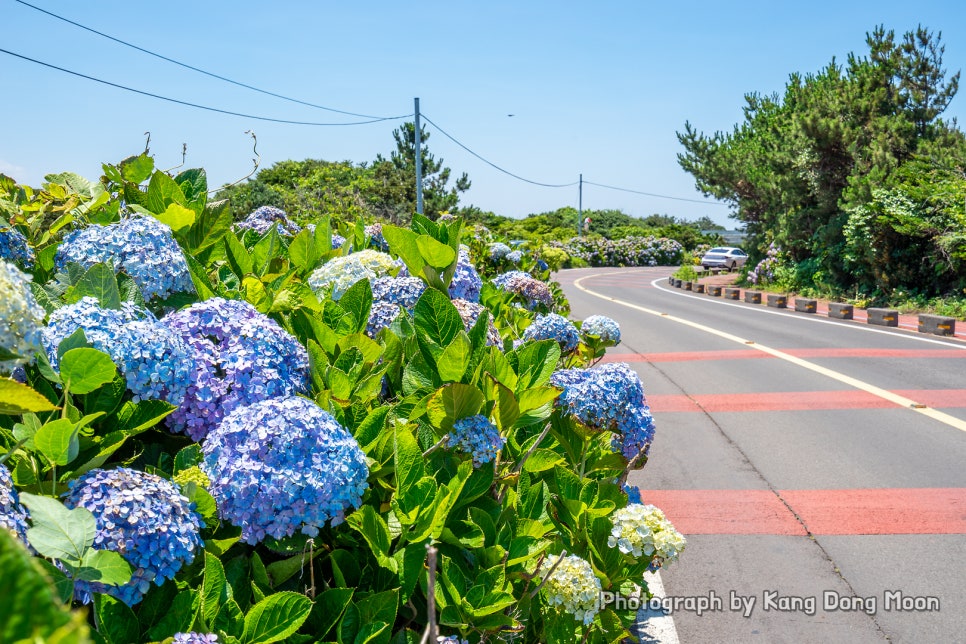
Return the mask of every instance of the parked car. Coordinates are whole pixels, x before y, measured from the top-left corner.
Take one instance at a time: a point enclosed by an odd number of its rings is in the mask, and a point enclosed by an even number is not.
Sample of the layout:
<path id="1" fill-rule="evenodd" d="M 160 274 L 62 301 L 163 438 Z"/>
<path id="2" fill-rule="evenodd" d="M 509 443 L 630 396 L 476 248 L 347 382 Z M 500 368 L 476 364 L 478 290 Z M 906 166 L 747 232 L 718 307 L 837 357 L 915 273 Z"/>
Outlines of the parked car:
<path id="1" fill-rule="evenodd" d="M 735 270 L 744 265 L 748 257 L 746 253 L 739 248 L 731 247 L 715 247 L 707 251 L 701 260 L 701 265 L 705 270 L 714 267 L 726 268 L 730 270 Z"/>

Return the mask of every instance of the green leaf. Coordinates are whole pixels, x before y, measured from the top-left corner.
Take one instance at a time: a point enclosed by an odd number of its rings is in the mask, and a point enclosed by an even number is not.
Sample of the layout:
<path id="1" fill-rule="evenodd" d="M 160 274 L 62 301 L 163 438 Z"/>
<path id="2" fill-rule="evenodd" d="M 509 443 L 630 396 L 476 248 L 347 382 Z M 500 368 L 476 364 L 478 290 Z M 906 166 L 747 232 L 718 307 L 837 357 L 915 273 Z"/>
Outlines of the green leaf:
<path id="1" fill-rule="evenodd" d="M 253 606 L 246 616 L 243 634 L 241 640 L 243 644 L 267 644 L 284 639 L 298 630 L 311 612 L 313 602 L 307 597 L 295 592 L 280 592 L 267 597 Z"/>
<path id="2" fill-rule="evenodd" d="M 104 352 L 90 348 L 76 348 L 66 352 L 60 360 L 60 376 L 69 392 L 77 394 L 87 394 L 115 379 L 116 368 L 110 357 Z"/>
<path id="3" fill-rule="evenodd" d="M 154 169 L 154 159 L 145 152 L 139 155 L 129 157 L 121 161 L 119 165 L 122 177 L 127 181 L 135 184 L 139 184 L 146 180 L 152 173 Z"/>
<path id="4" fill-rule="evenodd" d="M 196 220 L 196 215 L 194 211 L 177 203 L 170 203 L 162 213 L 156 213 L 155 217 L 170 228 L 174 232 L 179 232 L 192 226 Z"/>
<path id="5" fill-rule="evenodd" d="M 273 224 L 269 230 L 258 240 L 252 250 L 252 255 L 254 262 L 255 272 L 260 276 L 266 273 L 272 260 L 282 256 L 283 247 L 281 239 L 278 232 L 278 228 L 277 224 Z"/>
<path id="6" fill-rule="evenodd" d="M 353 316 L 356 321 L 354 331 L 358 333 L 364 332 L 367 326 L 369 315 L 373 300 L 371 286 L 368 279 L 361 279 L 348 288 L 339 300 L 339 305 L 346 311 Z"/>
<path id="7" fill-rule="evenodd" d="M 422 453 L 416 441 L 408 427 L 404 425 L 395 427 L 394 456 L 394 463 L 397 481 L 397 494 L 403 494 L 424 475 L 424 467 Z"/>
<path id="8" fill-rule="evenodd" d="M 303 228 L 292 240 L 289 246 L 289 257 L 293 264 L 305 273 L 311 271 L 318 263 L 321 257 L 318 251 L 312 231 Z"/>
<path id="9" fill-rule="evenodd" d="M 206 172 L 203 168 L 193 168 L 182 171 L 174 177 L 174 181 L 181 189 L 187 200 L 192 203 L 199 202 L 203 205 L 207 198 L 208 186 Z"/>
<path id="10" fill-rule="evenodd" d="M 131 401 L 125 402 L 118 414 L 117 430 L 130 434 L 138 433 L 155 425 L 175 410 L 175 406 L 160 400 L 143 400 L 136 403 Z"/>
<path id="11" fill-rule="evenodd" d="M 416 241 L 418 236 L 412 231 L 394 226 L 384 225 L 382 231 L 392 253 L 402 259 L 411 275 L 421 275 L 425 263 Z"/>
<path id="12" fill-rule="evenodd" d="M 229 265 L 238 278 L 242 280 L 245 276 L 254 273 L 254 260 L 249 252 L 233 232 L 227 232 L 224 237 L 227 258 Z"/>
<path id="13" fill-rule="evenodd" d="M 545 471 L 550 469 L 564 461 L 564 457 L 550 449 L 542 448 L 536 448 L 524 465 L 524 470 L 533 473 Z"/>
<path id="14" fill-rule="evenodd" d="M 560 355 L 560 346 L 555 340 L 543 340 L 538 342 L 528 343 L 516 351 L 510 353 L 509 358 L 518 375 L 517 392 L 549 384 L 550 375 L 556 370 Z M 516 364 L 513 364 L 515 358 Z"/>
<path id="15" fill-rule="evenodd" d="M 244 615 L 238 603 L 233 599 L 228 599 L 221 607 L 214 620 L 213 625 L 214 629 L 223 631 L 230 636 L 236 638 L 240 637 L 243 631 L 244 625 Z"/>
<path id="16" fill-rule="evenodd" d="M 212 298 L 218 295 L 215 291 L 214 287 L 211 282 L 203 265 L 190 254 L 186 254 L 185 259 L 188 266 L 191 279 L 199 298 L 203 300 Z"/>
<path id="17" fill-rule="evenodd" d="M 242 289 L 245 299 L 255 307 L 260 312 L 267 313 L 271 306 L 271 300 L 267 291 L 263 283 L 258 279 L 252 276 L 246 276 L 242 282 Z"/>
<path id="18" fill-rule="evenodd" d="M 157 623 L 148 630 L 148 636 L 155 641 L 162 640 L 179 632 L 187 632 L 195 622 L 200 609 L 200 593 L 196 590 L 182 590 L 174 597 L 169 609 Z"/>
<path id="19" fill-rule="evenodd" d="M 416 245 L 426 263 L 435 268 L 440 269 L 444 269 L 456 260 L 456 253 L 453 248 L 446 244 L 440 242 L 428 235 L 421 235 L 416 238 Z"/>
<path id="20" fill-rule="evenodd" d="M 464 332 L 464 327 L 461 317 L 447 295 L 435 289 L 427 288 L 418 300 L 414 310 L 415 324 L 417 331 L 417 339 L 424 343 L 428 340 L 430 344 L 428 349 L 434 361 L 437 361 L 444 347 L 448 346 L 460 332 Z"/>
<path id="21" fill-rule="evenodd" d="M 203 453 L 200 445 L 193 444 L 181 449 L 176 455 L 174 459 L 174 466 L 173 473 L 177 474 L 182 471 L 200 464 L 203 459 Z"/>
<path id="22" fill-rule="evenodd" d="M 7 378 L 0 378 L 0 414 L 9 415 L 21 415 L 27 413 L 52 411 L 58 408 L 37 391 L 26 385 Z"/>
<path id="23" fill-rule="evenodd" d="M 336 345 L 342 353 L 352 347 L 359 349 L 366 363 L 375 363 L 382 356 L 384 349 L 381 345 L 362 333 L 355 333 L 343 337 L 338 341 Z"/>
<path id="24" fill-rule="evenodd" d="M 471 358 L 472 348 L 470 341 L 466 333 L 461 331 L 440 355 L 437 362 L 440 378 L 444 381 L 458 381 L 462 379 Z"/>
<path id="25" fill-rule="evenodd" d="M 479 413 L 485 401 L 484 395 L 476 386 L 458 383 L 452 383 L 439 388 L 433 395 L 427 404 L 427 415 L 431 423 L 445 433 L 451 431 L 454 423 L 459 420 Z"/>
<path id="26" fill-rule="evenodd" d="M 205 563 L 201 599 L 201 607 L 202 615 L 209 624 L 213 623 L 222 606 L 229 598 L 229 591 L 224 568 L 220 560 L 206 551 L 205 556 Z"/>
<path id="27" fill-rule="evenodd" d="M 118 553 L 113 551 L 88 549 L 85 553 L 80 566 L 74 575 L 75 579 L 98 582 L 107 585 L 123 585 L 131 580 L 132 572 L 131 565 Z"/>
<path id="28" fill-rule="evenodd" d="M 27 530 L 28 541 L 41 555 L 78 564 L 82 561 L 85 552 L 92 546 L 96 533 L 96 522 L 92 513 L 82 507 L 68 509 L 57 500 L 27 493 L 20 493 L 20 502 L 28 508 L 33 526 Z"/>
<path id="29" fill-rule="evenodd" d="M 85 396 L 83 403 L 84 410 L 90 413 L 102 412 L 108 414 L 114 412 L 118 407 L 123 397 L 126 390 L 126 378 L 122 375 L 118 373 L 111 382 L 104 386 L 98 388 Z"/>
<path id="30" fill-rule="evenodd" d="M 90 347 L 85 334 L 84 329 L 79 327 L 73 333 L 62 340 L 59 344 L 57 350 L 57 357 L 59 361 L 67 351 L 76 348 Z M 62 383 L 58 374 L 56 382 Z M 41 369 L 43 375 L 48 378 L 50 377 Z"/>
<path id="31" fill-rule="evenodd" d="M 79 442 L 77 436 L 77 428 L 73 422 L 65 417 L 50 421 L 39 428 L 33 438 L 34 446 L 50 463 L 60 466 L 65 466 L 77 457 L 79 450 Z"/>
<path id="32" fill-rule="evenodd" d="M 312 631 L 320 641 L 325 641 L 325 637 L 341 618 L 351 601 L 354 592 L 353 588 L 332 588 L 325 591 L 318 596 L 308 619 L 308 624 Z"/>
<path id="33" fill-rule="evenodd" d="M 119 290 L 117 278 L 113 270 L 104 263 L 97 263 L 90 267 L 73 289 L 73 296 L 79 299 L 86 296 L 90 296 L 96 298 L 102 308 L 119 310 L 121 306 L 121 296 Z"/>
<path id="34" fill-rule="evenodd" d="M 354 529 L 361 534 L 369 546 L 379 565 L 396 573 L 398 565 L 396 561 L 389 557 L 390 537 L 388 526 L 385 521 L 375 510 L 371 505 L 364 505 L 348 516 L 345 521 Z"/>
<path id="35" fill-rule="evenodd" d="M 212 246 L 226 236 L 233 222 L 228 200 L 208 203 L 189 231 L 186 237 L 187 250 L 191 253 L 196 253 Z"/>
<path id="36" fill-rule="evenodd" d="M 147 190 L 145 206 L 148 210 L 156 215 L 164 212 L 171 203 L 184 205 L 187 201 L 179 185 L 163 171 L 155 171 L 152 175 Z"/>

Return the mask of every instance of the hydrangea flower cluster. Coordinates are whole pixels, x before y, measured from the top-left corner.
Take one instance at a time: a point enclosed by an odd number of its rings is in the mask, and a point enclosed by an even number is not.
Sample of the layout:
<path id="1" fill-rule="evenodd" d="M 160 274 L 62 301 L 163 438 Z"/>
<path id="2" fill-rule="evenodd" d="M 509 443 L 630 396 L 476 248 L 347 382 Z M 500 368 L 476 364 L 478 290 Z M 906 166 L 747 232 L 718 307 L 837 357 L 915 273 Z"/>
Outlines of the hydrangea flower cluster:
<path id="1" fill-rule="evenodd" d="M 506 259 L 511 263 L 515 265 L 519 264 L 522 260 L 524 255 L 523 251 L 519 250 L 515 250 L 506 255 Z"/>
<path id="2" fill-rule="evenodd" d="M 473 302 L 479 302 L 482 285 L 482 280 L 472 263 L 470 259 L 468 248 L 461 245 L 459 250 L 456 269 L 448 290 L 451 299 L 461 299 Z"/>
<path id="3" fill-rule="evenodd" d="M 379 277 L 388 275 L 396 268 L 396 264 L 390 255 L 377 251 L 366 249 L 349 255 L 336 257 L 331 259 L 312 273 L 308 279 L 309 286 L 319 295 L 331 294 L 332 300 L 339 300 L 350 287 L 361 279 L 368 279 L 372 281 Z"/>
<path id="4" fill-rule="evenodd" d="M 566 318 L 554 313 L 543 315 L 537 315 L 536 319 L 525 331 L 523 337 L 524 341 L 533 341 L 549 339 L 556 340 L 560 345 L 562 353 L 567 354 L 577 348 L 579 341 L 579 334 L 577 328 Z"/>
<path id="5" fill-rule="evenodd" d="M 454 423 L 452 432 L 444 436 L 444 446 L 455 449 L 472 455 L 473 463 L 475 468 L 493 460 L 503 447 L 506 441 L 500 434 L 498 429 L 486 416 L 478 414 L 458 420 Z"/>
<path id="6" fill-rule="evenodd" d="M 28 269 L 32 268 L 35 260 L 34 251 L 30 248 L 24 235 L 14 228 L 0 228 L 0 259 L 4 259 L 18 264 L 24 268 Z"/>
<path id="7" fill-rule="evenodd" d="M 595 267 L 602 266 L 670 266 L 679 264 L 684 248 L 678 241 L 669 238 L 641 237 L 632 236 L 619 240 L 581 237 L 565 243 L 557 241 L 547 242 L 549 247 L 562 250 L 572 257 L 576 257 Z"/>
<path id="8" fill-rule="evenodd" d="M 26 533 L 28 528 L 27 520 L 29 515 L 26 509 L 20 503 L 18 493 L 14 487 L 11 475 L 5 465 L 0 464 L 0 529 L 5 528 L 13 532 L 24 545 L 28 545 Z"/>
<path id="9" fill-rule="evenodd" d="M 776 270 L 782 265 L 782 253 L 781 248 L 777 247 L 774 243 L 771 243 L 764 258 L 748 274 L 748 279 L 752 284 L 759 285 L 764 285 L 773 281 L 776 276 Z"/>
<path id="10" fill-rule="evenodd" d="M 115 223 L 104 226 L 94 224 L 67 234 L 58 249 L 55 258 L 55 265 L 60 271 L 70 262 L 77 263 L 86 269 L 97 263 L 113 263 L 115 270 L 122 270 L 132 278 L 146 299 L 163 298 L 178 292 L 193 292 L 194 288 L 183 252 L 173 237 L 170 228 L 153 217 L 147 216 L 132 216 Z"/>
<path id="11" fill-rule="evenodd" d="M 621 339 L 621 334 L 619 324 L 611 318 L 601 315 L 592 315 L 582 322 L 581 329 L 582 334 L 586 336 L 596 336 L 600 338 L 601 342 L 612 346 L 620 343 Z"/>
<path id="12" fill-rule="evenodd" d="M 333 526 L 342 523 L 346 509 L 358 508 L 367 487 L 368 469 L 365 456 L 355 439 L 327 412 L 308 399 L 293 396 L 263 401 L 235 409 L 208 436 L 202 447 L 205 457 L 202 467 L 211 479 L 210 492 L 217 501 L 220 517 L 241 528 L 241 540 L 253 545 L 270 536 L 279 539 L 301 532 L 314 537 L 328 520 Z"/>
<path id="13" fill-rule="evenodd" d="M 640 487 L 634 486 L 624 483 L 622 488 L 625 493 L 628 497 L 630 504 L 640 504 L 642 503 Z"/>
<path id="14" fill-rule="evenodd" d="M 93 469 L 71 483 L 65 501 L 67 508 L 84 507 L 94 515 L 97 527 L 94 549 L 116 551 L 131 564 L 133 571 L 131 580 L 122 586 L 112 586 L 80 580 L 75 581 L 75 590 L 80 600 L 89 604 L 94 593 L 106 593 L 131 606 L 139 602 L 153 583 L 160 586 L 193 560 L 196 550 L 204 546 L 199 533 L 203 524 L 200 516 L 174 484 L 156 475 L 123 467 L 112 470 Z"/>
<path id="15" fill-rule="evenodd" d="M 488 251 L 489 257 L 492 261 L 498 261 L 504 258 L 511 252 L 511 248 L 507 244 L 500 242 L 496 242 L 489 245 Z"/>
<path id="16" fill-rule="evenodd" d="M 399 304 L 387 301 L 374 301 L 370 309 L 366 330 L 366 334 L 373 339 L 382 329 L 390 327 L 402 310 Z"/>
<path id="17" fill-rule="evenodd" d="M 83 329 L 88 343 L 95 348 L 108 354 L 124 375 L 128 388 L 134 395 L 135 402 L 141 399 L 160 399 L 179 406 L 184 399 L 195 365 L 191 350 L 180 337 L 158 321 L 152 313 L 130 302 L 122 302 L 122 309 L 103 309 L 95 298 L 88 296 L 76 302 L 56 310 L 50 316 L 49 323 L 41 335 L 44 348 L 52 365 L 58 367 L 57 349 L 61 342 L 79 329 Z"/>
<path id="18" fill-rule="evenodd" d="M 425 282 L 419 278 L 408 276 L 393 277 L 385 276 L 373 280 L 371 284 L 374 301 L 388 302 L 402 306 L 407 309 L 413 309 L 426 288 Z"/>
<path id="19" fill-rule="evenodd" d="M 547 284 L 534 278 L 528 273 L 521 271 L 511 271 L 498 275 L 493 280 L 493 284 L 503 291 L 519 296 L 526 302 L 528 309 L 533 309 L 540 305 L 550 308 L 553 304 L 553 296 Z"/>
<path id="20" fill-rule="evenodd" d="M 486 308 L 477 303 L 459 299 L 453 299 L 452 303 L 457 310 L 462 320 L 467 333 L 474 327 L 480 315 Z M 502 347 L 502 339 L 492 320 L 492 316 L 490 316 L 487 331 L 487 337 L 486 344 L 490 346 Z"/>
<path id="21" fill-rule="evenodd" d="M 587 561 L 575 555 L 568 555 L 557 565 L 560 555 L 550 555 L 544 559 L 537 571 L 537 577 L 547 579 L 541 591 L 550 606 L 558 607 L 585 625 L 591 625 L 600 608 L 601 584 Z M 547 578 L 547 572 L 553 571 Z"/>
<path id="22" fill-rule="evenodd" d="M 278 223 L 278 233 L 285 236 L 294 236 L 301 230 L 299 226 L 290 220 L 284 210 L 271 206 L 261 206 L 249 214 L 245 220 L 236 224 L 235 228 L 252 230 L 261 236 L 268 231 L 272 225 Z"/>
<path id="23" fill-rule="evenodd" d="M 341 235 L 337 233 L 332 233 L 331 238 L 331 247 L 333 250 L 341 248 L 346 242 L 346 238 Z"/>
<path id="24" fill-rule="evenodd" d="M 386 241 L 382 232 L 382 225 L 377 222 L 364 227 L 364 232 L 370 239 L 370 245 L 376 249 L 383 252 L 389 252 L 389 246 L 387 241 Z"/>
<path id="25" fill-rule="evenodd" d="M 686 540 L 674 527 L 661 510 L 654 506 L 637 503 L 633 503 L 626 507 L 616 510 L 612 516 L 613 524 L 611 534 L 608 538 L 608 546 L 618 548 L 623 554 L 632 554 L 636 559 L 643 556 L 652 557 L 653 568 L 657 568 L 676 559 L 686 546 Z"/>
<path id="26" fill-rule="evenodd" d="M 34 354 L 42 348 L 42 331 L 45 311 L 37 302 L 29 286 L 31 281 L 30 277 L 8 262 L 0 260 L 0 349 L 21 357 L 0 362 L 0 374 L 10 374 L 21 364 L 32 360 Z"/>
<path id="27" fill-rule="evenodd" d="M 627 408 L 619 417 L 616 431 L 612 443 L 613 449 L 621 453 L 626 459 L 630 460 L 640 455 L 646 457 L 654 438 L 655 432 L 655 424 L 648 405 L 644 404 Z"/>
<path id="28" fill-rule="evenodd" d="M 190 632 L 186 633 L 177 633 L 173 636 L 173 640 L 172 644 L 218 644 L 220 641 L 216 634 L 203 634 L 195 632 Z"/>
<path id="29" fill-rule="evenodd" d="M 306 349 L 290 334 L 269 317 L 259 312 L 248 302 L 231 300 L 215 297 L 165 316 L 161 323 L 177 334 L 189 346 L 195 366 L 183 404 L 165 419 L 172 430 L 188 434 L 193 440 L 200 441 L 231 411 L 240 406 L 276 397 L 290 395 L 307 390 L 309 362 Z"/>

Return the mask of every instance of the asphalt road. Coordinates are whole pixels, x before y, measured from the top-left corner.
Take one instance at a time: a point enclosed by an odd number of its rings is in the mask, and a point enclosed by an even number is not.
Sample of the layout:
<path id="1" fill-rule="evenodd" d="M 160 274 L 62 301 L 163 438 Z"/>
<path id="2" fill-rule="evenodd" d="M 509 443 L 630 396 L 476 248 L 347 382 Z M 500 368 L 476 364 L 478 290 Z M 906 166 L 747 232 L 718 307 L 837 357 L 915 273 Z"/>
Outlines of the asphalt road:
<path id="1" fill-rule="evenodd" d="M 680 642 L 966 642 L 966 342 L 918 334 L 688 293 L 667 285 L 668 268 L 567 270 L 557 274 L 578 320 L 593 314 L 608 315 L 620 323 L 624 342 L 608 352 L 607 361 L 628 362 L 641 376 L 658 428 L 649 463 L 629 480 L 641 488 L 644 502 L 660 506 L 689 540 L 681 559 L 660 572 L 676 630 Z"/>

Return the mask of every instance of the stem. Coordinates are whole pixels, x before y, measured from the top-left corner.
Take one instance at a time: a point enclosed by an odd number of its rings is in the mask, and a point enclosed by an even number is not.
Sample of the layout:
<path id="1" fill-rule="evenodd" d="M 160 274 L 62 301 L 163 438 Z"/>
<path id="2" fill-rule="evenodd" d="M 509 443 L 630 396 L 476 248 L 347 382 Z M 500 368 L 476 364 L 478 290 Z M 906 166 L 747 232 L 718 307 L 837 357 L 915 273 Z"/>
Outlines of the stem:
<path id="1" fill-rule="evenodd" d="M 567 550 L 563 550 L 558 557 L 558 559 L 546 574 L 541 582 L 530 594 L 531 599 L 535 597 L 547 582 L 554 571 L 560 565 L 567 554 Z"/>
<path id="2" fill-rule="evenodd" d="M 29 437 L 25 437 L 19 441 L 14 445 L 5 453 L 0 456 L 0 465 L 1 465 L 12 456 L 14 452 L 25 444 Z"/>
<path id="3" fill-rule="evenodd" d="M 425 451 L 422 456 L 425 458 L 434 452 L 441 447 L 447 439 L 448 434 L 442 438 L 435 444 Z"/>
<path id="4" fill-rule="evenodd" d="M 511 475 L 520 472 L 528 459 L 532 455 L 551 429 L 551 424 L 548 422 L 543 430 L 531 447 L 516 466 L 511 471 Z M 496 497 L 496 502 L 501 503 L 506 492 L 506 486 L 500 490 Z"/>
<path id="5" fill-rule="evenodd" d="M 582 447 L 580 467 L 579 476 L 580 480 L 584 478 L 586 461 L 589 444 L 589 440 L 586 438 L 584 438 Z"/>
<path id="6" fill-rule="evenodd" d="M 436 577 L 437 555 L 437 550 L 434 546 L 427 544 L 427 561 L 429 569 L 428 574 L 428 592 L 427 603 L 428 619 L 427 632 L 429 640 L 432 644 L 436 644 L 438 637 L 438 630 L 436 622 L 436 612 L 435 591 Z"/>

